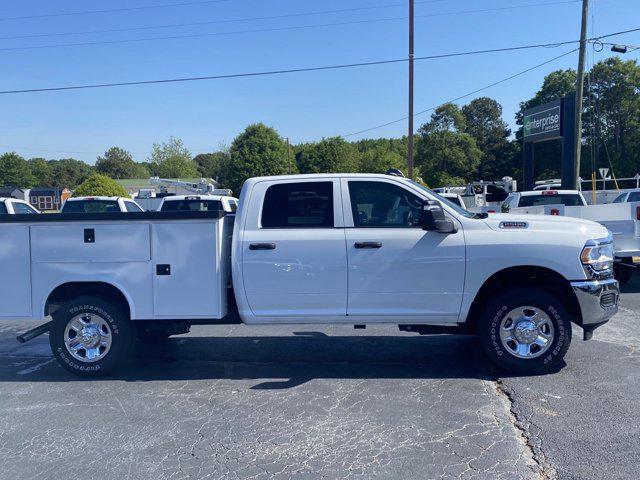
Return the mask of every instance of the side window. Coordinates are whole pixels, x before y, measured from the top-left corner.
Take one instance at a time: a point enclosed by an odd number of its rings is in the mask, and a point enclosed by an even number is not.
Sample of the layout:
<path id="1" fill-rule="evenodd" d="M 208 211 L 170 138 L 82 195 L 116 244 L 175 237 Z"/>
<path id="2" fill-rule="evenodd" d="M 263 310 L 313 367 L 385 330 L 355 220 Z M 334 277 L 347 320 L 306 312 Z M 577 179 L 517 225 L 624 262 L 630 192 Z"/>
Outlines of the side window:
<path id="1" fill-rule="evenodd" d="M 16 214 L 36 214 L 37 212 L 32 208 L 26 204 L 18 202 L 12 202 L 12 206 Z"/>
<path id="2" fill-rule="evenodd" d="M 623 193 L 616 197 L 612 203 L 623 203 L 625 199 L 626 193 Z"/>
<path id="3" fill-rule="evenodd" d="M 126 201 L 125 203 L 125 207 L 127 212 L 142 212 L 143 210 L 136 204 L 132 202 Z"/>
<path id="4" fill-rule="evenodd" d="M 333 182 L 302 182 L 300 183 L 287 183 L 270 186 L 266 192 L 262 211 L 261 224 L 262 228 L 328 228 L 334 226 L 333 187 Z"/>
<path id="5" fill-rule="evenodd" d="M 423 201 L 420 198 L 402 187 L 385 182 L 367 181 L 348 181 L 349 191 L 354 223 L 354 227 L 414 227 L 419 226 Z"/>
<path id="6" fill-rule="evenodd" d="M 0 203 L 0 214 L 7 214 L 8 212 L 4 204 L 5 203 Z"/>

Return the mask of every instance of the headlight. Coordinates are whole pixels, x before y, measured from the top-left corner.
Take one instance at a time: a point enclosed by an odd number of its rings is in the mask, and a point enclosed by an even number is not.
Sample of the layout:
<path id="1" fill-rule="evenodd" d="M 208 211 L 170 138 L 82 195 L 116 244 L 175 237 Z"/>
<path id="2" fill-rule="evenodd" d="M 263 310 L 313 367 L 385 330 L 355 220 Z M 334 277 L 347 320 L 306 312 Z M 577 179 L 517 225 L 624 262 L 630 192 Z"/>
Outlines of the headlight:
<path id="1" fill-rule="evenodd" d="M 604 273 L 612 270 L 614 259 L 614 250 L 612 241 L 610 236 L 604 239 L 592 240 L 587 242 L 581 253 L 580 258 L 583 265 L 590 268 L 596 273 Z"/>

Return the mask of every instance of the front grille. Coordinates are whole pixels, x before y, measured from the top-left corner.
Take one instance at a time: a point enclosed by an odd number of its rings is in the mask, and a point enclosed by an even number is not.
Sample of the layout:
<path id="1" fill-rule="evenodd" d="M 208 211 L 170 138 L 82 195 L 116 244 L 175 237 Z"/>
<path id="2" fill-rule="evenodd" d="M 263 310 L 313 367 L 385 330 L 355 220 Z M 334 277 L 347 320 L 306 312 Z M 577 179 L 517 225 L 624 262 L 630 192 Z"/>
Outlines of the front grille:
<path id="1" fill-rule="evenodd" d="M 601 306 L 605 308 L 611 307 L 615 305 L 616 303 L 617 297 L 615 293 L 611 292 L 602 295 L 600 301 Z"/>

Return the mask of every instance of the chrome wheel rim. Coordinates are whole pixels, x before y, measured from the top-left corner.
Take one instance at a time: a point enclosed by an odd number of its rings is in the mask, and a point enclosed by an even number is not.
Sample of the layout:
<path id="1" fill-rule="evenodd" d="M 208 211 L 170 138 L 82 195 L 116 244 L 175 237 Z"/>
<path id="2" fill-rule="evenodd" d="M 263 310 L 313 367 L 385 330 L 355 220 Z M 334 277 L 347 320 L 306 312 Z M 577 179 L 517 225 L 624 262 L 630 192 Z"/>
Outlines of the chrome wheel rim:
<path id="1" fill-rule="evenodd" d="M 549 316 L 542 310 L 536 307 L 530 306 L 524 306 L 513 309 L 504 316 L 500 326 L 500 336 L 503 347 L 511 354 L 518 358 L 530 359 L 538 357 L 542 355 L 551 347 L 555 335 L 553 324 Z"/>
<path id="2" fill-rule="evenodd" d="M 64 342 L 67 350 L 72 357 L 82 362 L 88 363 L 92 363 L 102 359 L 107 355 L 111 347 L 112 341 L 112 331 L 107 321 L 98 315 L 90 313 L 82 313 L 72 318 L 67 324 L 64 334 Z"/>

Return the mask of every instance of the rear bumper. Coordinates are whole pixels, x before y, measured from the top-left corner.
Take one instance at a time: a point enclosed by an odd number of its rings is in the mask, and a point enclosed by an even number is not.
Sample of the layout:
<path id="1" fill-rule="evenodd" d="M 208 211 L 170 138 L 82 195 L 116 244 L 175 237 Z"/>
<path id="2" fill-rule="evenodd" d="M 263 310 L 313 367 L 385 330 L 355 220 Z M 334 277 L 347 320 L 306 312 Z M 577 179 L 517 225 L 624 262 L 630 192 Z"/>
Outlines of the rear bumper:
<path id="1" fill-rule="evenodd" d="M 596 280 L 571 282 L 571 286 L 576 296 L 581 310 L 582 318 L 582 326 L 588 328 L 603 324 L 608 321 L 611 317 L 617 313 L 619 300 L 619 285 L 617 280 L 613 279 L 606 280 Z"/>

